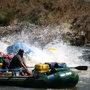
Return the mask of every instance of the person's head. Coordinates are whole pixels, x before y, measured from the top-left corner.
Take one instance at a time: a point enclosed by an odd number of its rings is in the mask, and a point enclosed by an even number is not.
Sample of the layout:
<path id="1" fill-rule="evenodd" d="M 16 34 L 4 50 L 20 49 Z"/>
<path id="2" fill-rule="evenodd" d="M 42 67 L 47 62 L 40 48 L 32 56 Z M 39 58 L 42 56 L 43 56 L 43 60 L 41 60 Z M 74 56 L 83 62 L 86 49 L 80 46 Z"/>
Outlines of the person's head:
<path id="1" fill-rule="evenodd" d="M 23 49 L 19 49 L 18 53 L 22 58 L 23 56 L 24 50 Z"/>

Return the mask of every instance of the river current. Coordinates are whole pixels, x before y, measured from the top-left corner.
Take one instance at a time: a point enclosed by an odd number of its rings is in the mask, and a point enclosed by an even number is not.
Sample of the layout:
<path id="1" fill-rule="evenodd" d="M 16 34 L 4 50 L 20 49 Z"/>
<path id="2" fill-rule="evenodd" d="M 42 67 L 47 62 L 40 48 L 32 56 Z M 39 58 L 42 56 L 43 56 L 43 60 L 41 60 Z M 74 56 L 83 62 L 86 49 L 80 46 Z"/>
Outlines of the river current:
<path id="1" fill-rule="evenodd" d="M 30 47 L 35 53 L 33 54 L 28 55 L 24 55 L 24 57 L 28 66 L 33 66 L 38 63 L 53 62 L 65 62 L 68 66 L 72 67 L 81 66 L 79 65 L 86 66 L 84 65 L 88 66 L 88 70 L 87 71 L 72 69 L 79 74 L 79 79 L 80 77 L 78 84 L 77 83 L 76 87 L 72 88 L 64 88 L 62 89 L 58 88 L 54 89 L 50 88 L 46 89 L 42 88 L 43 89 L 37 88 L 26 88 L 18 87 L 0 86 L 0 90 L 90 90 L 90 47 L 84 46 L 79 47 L 75 46 L 72 46 L 67 43 L 63 41 L 61 40 L 63 39 L 54 38 L 54 40 L 48 43 L 41 45 L 40 47 L 39 41 L 36 41 L 34 42 L 35 38 L 34 39 L 32 38 L 36 36 L 35 35 L 29 34 L 27 29 L 25 28 L 24 28 L 21 33 L 15 34 L 17 33 L 11 34 L 13 35 L 8 35 L 4 37 L 1 38 L 0 43 L 0 51 L 3 52 L 7 53 L 6 50 L 7 46 L 16 42 L 22 43 Z M 48 33 L 50 28 L 45 28 L 44 26 L 45 30 L 44 28 L 44 33 L 42 33 L 38 36 L 35 37 L 38 37 L 42 36 L 43 39 L 46 32 Z M 53 33 L 58 35 L 57 33 L 61 34 L 60 33 L 58 30 L 58 28 L 56 28 L 54 33 L 54 30 Z M 11 43 L 10 44 L 3 42 L 6 40 Z M 30 44 L 32 40 L 34 43 Z M 38 28 L 34 29 L 37 30 L 38 30 Z M 45 41 L 42 41 L 43 44 L 43 42 L 45 43 Z M 48 36 L 47 38 L 49 38 Z"/>

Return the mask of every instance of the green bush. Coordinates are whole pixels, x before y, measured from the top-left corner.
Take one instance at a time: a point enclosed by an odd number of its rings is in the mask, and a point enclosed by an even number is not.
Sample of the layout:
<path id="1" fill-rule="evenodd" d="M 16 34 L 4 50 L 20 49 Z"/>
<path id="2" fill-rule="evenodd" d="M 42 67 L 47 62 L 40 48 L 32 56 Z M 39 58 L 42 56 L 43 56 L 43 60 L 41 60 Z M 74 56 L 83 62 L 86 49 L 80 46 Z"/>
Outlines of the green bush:
<path id="1" fill-rule="evenodd" d="M 10 20 L 12 20 L 15 14 L 15 11 L 11 10 L 7 11 L 4 11 L 0 13 L 0 26 L 5 26 L 9 25 Z"/>

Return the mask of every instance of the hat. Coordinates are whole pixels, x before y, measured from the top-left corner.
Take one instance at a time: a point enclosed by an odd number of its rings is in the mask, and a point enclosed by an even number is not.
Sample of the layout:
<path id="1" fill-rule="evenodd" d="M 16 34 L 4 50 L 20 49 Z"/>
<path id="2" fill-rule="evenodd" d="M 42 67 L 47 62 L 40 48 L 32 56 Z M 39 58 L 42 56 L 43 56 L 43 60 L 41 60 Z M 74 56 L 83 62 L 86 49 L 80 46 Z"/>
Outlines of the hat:
<path id="1" fill-rule="evenodd" d="M 24 53 L 24 50 L 23 49 L 19 49 L 18 53 Z"/>

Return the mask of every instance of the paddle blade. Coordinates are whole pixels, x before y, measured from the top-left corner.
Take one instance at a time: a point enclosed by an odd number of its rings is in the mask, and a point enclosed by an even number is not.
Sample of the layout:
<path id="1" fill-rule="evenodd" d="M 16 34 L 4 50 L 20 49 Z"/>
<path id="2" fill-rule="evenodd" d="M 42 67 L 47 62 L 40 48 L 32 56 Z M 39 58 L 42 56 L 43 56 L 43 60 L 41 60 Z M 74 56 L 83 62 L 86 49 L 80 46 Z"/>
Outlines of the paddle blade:
<path id="1" fill-rule="evenodd" d="M 80 70 L 87 70 L 88 68 L 88 66 L 78 66 L 76 67 L 75 68 L 75 69 Z"/>
<path id="2" fill-rule="evenodd" d="M 12 43 L 10 42 L 6 40 L 5 39 L 4 43 L 10 45 Z"/>
<path id="3" fill-rule="evenodd" d="M 56 48 L 50 47 L 51 48 L 47 48 L 49 49 L 47 50 L 56 51 Z"/>

